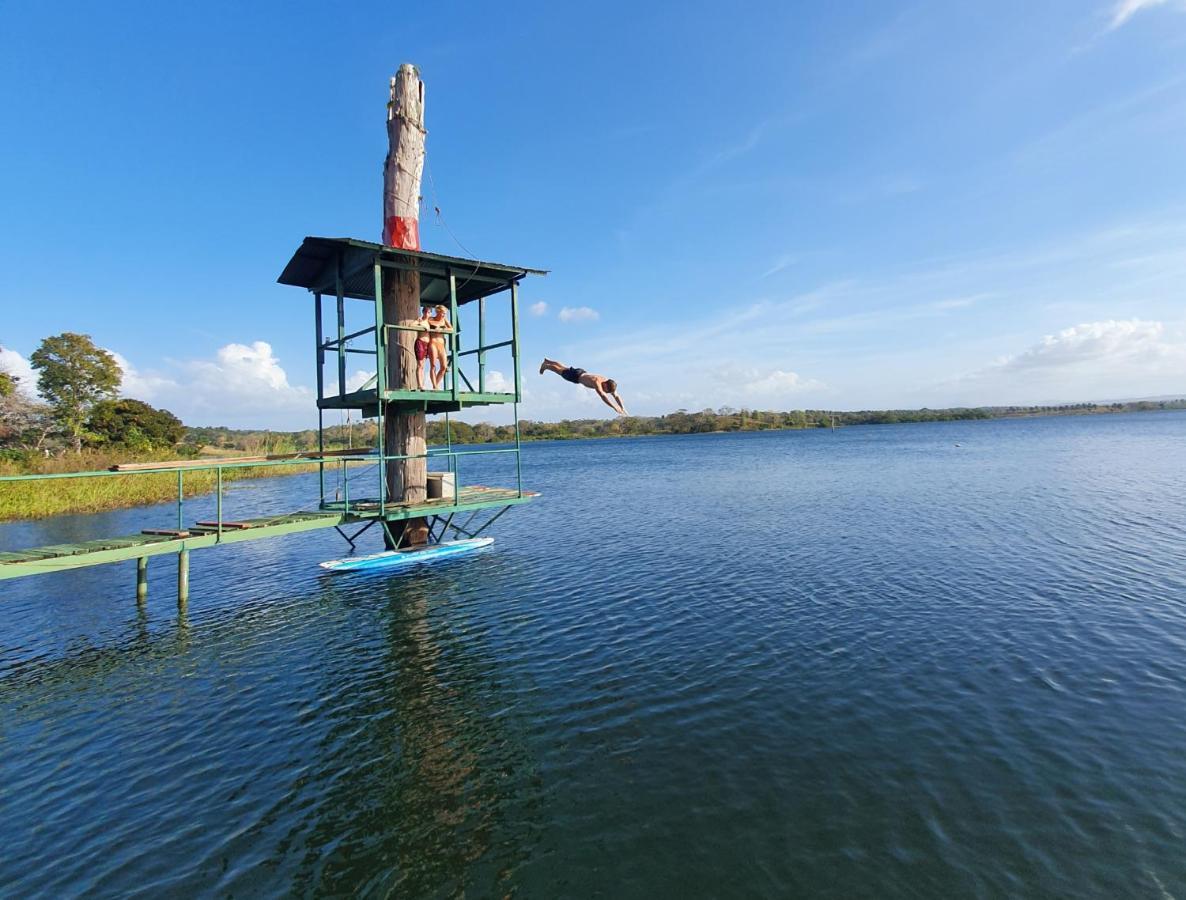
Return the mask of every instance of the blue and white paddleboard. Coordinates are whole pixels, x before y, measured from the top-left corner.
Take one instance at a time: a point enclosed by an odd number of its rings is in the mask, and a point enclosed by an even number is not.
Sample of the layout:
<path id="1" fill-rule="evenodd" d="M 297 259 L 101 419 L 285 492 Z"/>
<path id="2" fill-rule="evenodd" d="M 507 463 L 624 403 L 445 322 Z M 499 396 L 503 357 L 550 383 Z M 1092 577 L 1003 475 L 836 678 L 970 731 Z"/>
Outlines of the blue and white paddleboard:
<path id="1" fill-rule="evenodd" d="M 414 564 L 435 562 L 440 559 L 472 552 L 490 545 L 495 540 L 491 537 L 476 538 L 443 542 L 425 547 L 381 552 L 369 555 L 321 562 L 320 567 L 336 572 L 366 570 L 403 568 Z"/>

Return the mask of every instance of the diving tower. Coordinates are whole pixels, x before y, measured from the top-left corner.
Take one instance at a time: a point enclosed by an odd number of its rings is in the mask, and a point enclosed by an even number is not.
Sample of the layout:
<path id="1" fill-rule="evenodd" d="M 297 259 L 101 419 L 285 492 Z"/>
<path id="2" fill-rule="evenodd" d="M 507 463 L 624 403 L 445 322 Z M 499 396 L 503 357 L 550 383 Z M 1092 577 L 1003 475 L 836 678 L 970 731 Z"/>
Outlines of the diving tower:
<path id="1" fill-rule="evenodd" d="M 387 117 L 389 149 L 384 171 L 384 244 L 349 238 L 305 237 L 278 278 L 280 284 L 302 288 L 313 296 L 318 450 L 281 456 L 127 464 L 108 471 L 0 477 L 0 491 L 6 483 L 64 478 L 176 478 L 176 515 L 167 523 L 153 522 L 136 534 L 35 548 L 0 548 L 0 580 L 136 559 L 138 600 L 146 595 L 148 557 L 177 553 L 179 604 L 187 601 L 190 550 L 333 527 L 353 548 L 359 535 L 377 525 L 389 551 L 440 543 L 450 532 L 472 539 L 510 508 L 538 496 L 523 487 L 518 409 L 522 396 L 518 287 L 526 276 L 546 274 L 545 270 L 425 252 L 420 246 L 418 224 L 420 177 L 424 161 L 423 84 L 415 67 L 405 63 L 391 80 Z M 317 468 L 317 508 L 239 520 L 224 515 L 224 474 L 247 467 L 291 465 Z M 510 405 L 514 423 L 514 446 L 458 449 L 453 446 L 451 415 L 471 407 Z M 451 328 L 433 333 L 446 337 L 447 378 L 433 389 L 418 389 L 412 332 L 422 333 L 416 314 L 424 306 L 445 307 Z M 325 414 L 351 410 L 377 423 L 376 447 L 327 448 Z M 513 456 L 515 485 L 490 487 L 469 481 L 468 459 L 491 454 Z M 193 494 L 195 473 L 215 496 L 215 515 L 196 522 L 186 521 L 186 474 Z M 427 446 L 425 416 L 444 415 L 445 447 Z M 357 385 L 348 376 L 350 361 L 361 359 L 373 366 L 373 376 Z M 509 361 L 510 378 L 489 366 L 491 353 Z M 490 329 L 507 336 L 488 341 Z M 350 331 L 351 316 L 364 326 Z M 327 476 L 338 474 L 332 492 Z"/>
<path id="2" fill-rule="evenodd" d="M 518 347 L 518 283 L 529 274 L 546 275 L 546 270 L 455 257 L 346 238 L 306 237 L 278 279 L 279 283 L 308 289 L 315 297 L 318 409 L 325 410 L 356 409 L 369 419 L 387 413 L 417 410 L 430 414 L 456 412 L 468 407 L 496 404 L 516 404 L 521 401 L 521 377 Z M 421 307 L 445 306 L 455 330 L 448 335 L 449 364 L 447 390 L 420 390 L 396 389 L 386 383 L 386 359 L 395 346 L 394 332 L 419 330 L 413 327 L 383 320 L 382 304 L 374 301 L 383 294 L 383 279 L 401 271 L 419 273 Z M 514 365 L 513 391 L 493 391 L 487 377 L 487 354 L 509 347 Z M 377 374 L 360 388 L 347 391 L 348 361 L 352 353 L 373 357 Z M 375 324 L 347 333 L 346 329 L 346 300 L 372 302 Z M 478 328 L 475 345 L 463 350 L 463 334 L 458 328 L 461 308 L 477 302 Z M 486 343 L 487 327 L 500 310 L 512 328 L 510 339 Z M 333 301 L 337 320 L 326 338 L 325 301 Z M 473 356 L 472 380 L 461 365 Z M 323 376 L 327 360 L 335 363 L 330 379 Z M 356 346 L 359 339 L 368 341 L 365 347 Z"/>
<path id="3" fill-rule="evenodd" d="M 176 510 L 169 522 L 149 522 L 140 533 L 35 548 L 0 548 L 0 580 L 136 559 L 137 597 L 143 599 L 147 589 L 147 561 L 150 556 L 178 554 L 178 602 L 188 598 L 189 551 L 333 527 L 353 546 L 361 533 L 378 525 L 390 546 L 400 547 L 403 533 L 393 533 L 393 525 L 415 520 L 426 522 L 427 543 L 440 543 L 449 533 L 475 538 L 507 510 L 539 496 L 523 487 L 517 407 L 522 398 L 517 285 L 528 275 L 545 274 L 542 270 L 402 249 L 354 239 L 306 237 L 277 280 L 282 284 L 304 288 L 313 295 L 318 422 L 318 451 L 261 458 L 228 458 L 115 466 L 106 471 L 0 477 L 0 491 L 6 483 L 71 478 L 128 478 L 150 476 L 176 478 Z M 441 390 L 395 390 L 384 382 L 388 355 L 395 352 L 395 333 L 408 327 L 384 321 L 382 298 L 384 277 L 410 268 L 418 272 L 422 305 L 447 307 L 454 329 L 448 336 L 449 372 Z M 317 467 L 319 499 L 316 508 L 246 519 L 229 518 L 224 512 L 224 475 L 240 468 L 292 466 Z M 439 488 L 422 501 L 409 502 L 386 496 L 384 466 L 406 458 L 383 451 L 384 417 L 411 411 L 445 416 L 446 446 L 426 448 L 425 461 L 438 467 L 428 476 Z M 453 446 L 450 415 L 469 407 L 510 404 L 515 422 L 514 446 L 459 449 Z M 326 411 L 353 410 L 376 421 L 379 447 L 335 449 L 326 447 Z M 497 488 L 465 481 L 467 458 L 496 454 L 514 456 L 515 485 Z M 185 476 L 214 475 L 215 515 L 202 520 L 187 522 Z M 371 359 L 376 369 L 370 384 L 347 391 L 347 360 L 358 354 Z M 514 380 L 500 379 L 495 391 L 487 370 L 487 355 L 499 350 L 509 353 Z M 346 303 L 362 301 L 375 307 L 367 313 L 374 323 L 354 332 L 346 332 Z M 510 338 L 486 343 L 487 328 L 500 316 L 509 327 Z M 462 309 L 476 303 L 476 334 L 461 329 Z M 337 488 L 329 482 L 336 469 Z M 361 480 L 373 468 L 373 479 Z"/>

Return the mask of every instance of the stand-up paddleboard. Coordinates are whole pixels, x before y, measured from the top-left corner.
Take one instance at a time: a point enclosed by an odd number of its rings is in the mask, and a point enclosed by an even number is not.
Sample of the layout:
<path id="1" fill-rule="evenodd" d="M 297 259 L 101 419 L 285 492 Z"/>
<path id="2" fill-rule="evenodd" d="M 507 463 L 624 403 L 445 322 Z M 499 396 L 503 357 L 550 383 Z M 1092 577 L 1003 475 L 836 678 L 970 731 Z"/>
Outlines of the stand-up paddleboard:
<path id="1" fill-rule="evenodd" d="M 493 543 L 493 537 L 476 538 L 443 542 L 425 547 L 381 552 L 369 555 L 321 562 L 320 567 L 336 572 L 404 568 L 415 564 L 435 562 L 440 559 L 459 555 L 476 551 Z"/>

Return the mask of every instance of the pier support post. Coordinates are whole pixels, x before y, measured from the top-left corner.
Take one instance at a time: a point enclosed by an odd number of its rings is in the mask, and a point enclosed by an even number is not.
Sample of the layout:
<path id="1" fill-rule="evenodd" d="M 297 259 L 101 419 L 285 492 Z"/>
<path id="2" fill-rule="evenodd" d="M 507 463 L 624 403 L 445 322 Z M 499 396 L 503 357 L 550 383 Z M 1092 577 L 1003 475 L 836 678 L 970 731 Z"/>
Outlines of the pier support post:
<path id="1" fill-rule="evenodd" d="M 184 606 L 188 600 L 189 590 L 189 550 L 183 549 L 178 552 L 178 601 L 179 607 Z"/>
<path id="2" fill-rule="evenodd" d="M 147 567 L 148 561 L 147 557 L 138 557 L 137 563 L 136 598 L 138 602 L 143 602 L 147 596 L 148 586 Z"/>

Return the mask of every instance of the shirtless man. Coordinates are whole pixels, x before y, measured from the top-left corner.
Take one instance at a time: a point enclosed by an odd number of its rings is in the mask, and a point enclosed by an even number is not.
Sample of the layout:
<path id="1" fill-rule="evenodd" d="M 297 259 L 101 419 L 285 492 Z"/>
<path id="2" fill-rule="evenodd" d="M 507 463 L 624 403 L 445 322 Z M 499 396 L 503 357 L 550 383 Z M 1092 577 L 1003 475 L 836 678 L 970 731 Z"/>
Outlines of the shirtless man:
<path id="1" fill-rule="evenodd" d="M 559 375 L 567 381 L 582 385 L 595 391 L 602 401 L 617 413 L 621 415 L 628 415 L 616 390 L 617 386 L 615 381 L 600 375 L 589 373 L 583 369 L 566 366 L 562 363 L 545 358 L 541 364 L 539 371 L 541 375 L 546 371 L 551 371 Z"/>

